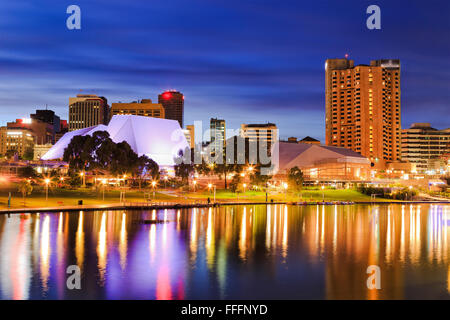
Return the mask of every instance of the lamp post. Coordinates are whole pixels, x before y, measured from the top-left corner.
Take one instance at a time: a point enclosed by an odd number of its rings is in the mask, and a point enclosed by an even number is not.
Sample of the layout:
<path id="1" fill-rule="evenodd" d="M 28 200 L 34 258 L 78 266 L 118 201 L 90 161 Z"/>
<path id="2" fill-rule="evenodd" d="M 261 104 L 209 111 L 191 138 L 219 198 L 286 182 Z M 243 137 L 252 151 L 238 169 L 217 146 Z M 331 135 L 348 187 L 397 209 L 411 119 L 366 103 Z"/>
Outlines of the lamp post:
<path id="1" fill-rule="evenodd" d="M 287 183 L 283 183 L 283 187 L 285 190 L 285 199 L 287 202 L 287 194 L 288 184 Z"/>
<path id="2" fill-rule="evenodd" d="M 82 186 L 85 187 L 85 174 L 83 170 L 81 173 L 80 171 L 80 175 L 82 179 Z"/>
<path id="3" fill-rule="evenodd" d="M 193 180 L 193 186 L 194 192 L 195 194 L 196 185 L 197 181 L 195 180 Z"/>
<path id="4" fill-rule="evenodd" d="M 166 176 L 164 176 L 164 182 L 165 182 L 164 187 L 166 190 L 167 187 L 167 183 L 168 177 Z"/>
<path id="5" fill-rule="evenodd" d="M 244 192 L 244 196 L 246 191 L 246 186 L 247 186 L 245 182 L 243 185 Z"/>
<path id="6" fill-rule="evenodd" d="M 106 183 L 106 179 L 104 179 L 102 180 L 103 188 L 103 202 L 105 199 L 105 191 Z"/>
<path id="7" fill-rule="evenodd" d="M 45 179 L 46 189 L 46 206 L 48 202 L 48 188 L 50 181 L 51 180 L 47 178 Z"/>
<path id="8" fill-rule="evenodd" d="M 322 199 L 323 197 L 323 203 L 324 201 L 324 188 L 326 188 L 322 185 L 321 187 L 322 191 L 322 197 L 323 195 Z"/>
<path id="9" fill-rule="evenodd" d="M 153 193 L 153 199 L 155 199 L 155 193 L 156 181 L 152 181 Z"/>

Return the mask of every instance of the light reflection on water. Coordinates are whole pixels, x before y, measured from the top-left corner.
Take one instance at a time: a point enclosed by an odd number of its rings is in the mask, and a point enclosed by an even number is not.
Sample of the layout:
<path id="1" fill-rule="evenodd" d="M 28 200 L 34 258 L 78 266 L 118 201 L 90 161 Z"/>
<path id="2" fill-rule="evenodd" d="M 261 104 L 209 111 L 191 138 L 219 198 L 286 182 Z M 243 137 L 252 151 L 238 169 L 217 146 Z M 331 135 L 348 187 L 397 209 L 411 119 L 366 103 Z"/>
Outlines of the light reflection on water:
<path id="1" fill-rule="evenodd" d="M 450 299 L 450 205 L 417 205 L 385 205 L 319 206 L 298 207 L 281 205 L 231 206 L 177 210 L 76 212 L 11 215 L 0 215 L 0 299 L 221 299 L 296 299 L 303 298 L 326 299 L 408 299 L 421 298 Z M 82 271 L 82 290 L 67 290 L 66 285 L 66 267 L 76 263 Z M 369 290 L 366 285 L 367 277 L 366 270 L 369 265 L 378 265 L 381 269 L 381 290 Z M 167 223 L 146 225 L 137 222 L 141 219 L 165 219 Z"/>

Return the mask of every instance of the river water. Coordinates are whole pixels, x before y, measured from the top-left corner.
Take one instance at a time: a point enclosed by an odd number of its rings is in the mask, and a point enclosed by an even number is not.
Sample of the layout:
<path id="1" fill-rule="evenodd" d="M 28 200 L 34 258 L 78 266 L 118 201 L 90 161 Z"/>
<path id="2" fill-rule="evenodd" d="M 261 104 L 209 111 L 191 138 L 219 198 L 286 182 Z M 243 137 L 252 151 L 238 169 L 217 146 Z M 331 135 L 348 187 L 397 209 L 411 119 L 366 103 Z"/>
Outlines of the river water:
<path id="1" fill-rule="evenodd" d="M 450 299 L 450 205 L 391 205 L 330 205 L 324 206 L 250 205 L 174 210 L 72 212 L 0 215 L 0 299 Z M 78 269 L 80 289 L 69 289 L 66 283 L 75 284 Z M 139 220 L 166 220 L 159 224 L 141 224 Z M 378 283 L 379 289 L 373 288 Z"/>

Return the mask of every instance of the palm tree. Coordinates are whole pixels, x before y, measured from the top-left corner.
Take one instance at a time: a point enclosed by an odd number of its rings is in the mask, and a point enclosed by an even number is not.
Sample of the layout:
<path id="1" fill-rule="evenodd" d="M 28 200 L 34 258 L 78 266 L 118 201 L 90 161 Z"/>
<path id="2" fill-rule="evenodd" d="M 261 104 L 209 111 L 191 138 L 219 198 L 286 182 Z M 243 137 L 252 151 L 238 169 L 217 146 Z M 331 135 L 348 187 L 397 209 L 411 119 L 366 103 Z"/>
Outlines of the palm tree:
<path id="1" fill-rule="evenodd" d="M 24 206 L 25 206 L 26 200 L 26 196 L 31 194 L 33 188 L 29 179 L 23 179 L 19 184 L 18 188 L 19 192 L 21 192 L 22 193 Z"/>

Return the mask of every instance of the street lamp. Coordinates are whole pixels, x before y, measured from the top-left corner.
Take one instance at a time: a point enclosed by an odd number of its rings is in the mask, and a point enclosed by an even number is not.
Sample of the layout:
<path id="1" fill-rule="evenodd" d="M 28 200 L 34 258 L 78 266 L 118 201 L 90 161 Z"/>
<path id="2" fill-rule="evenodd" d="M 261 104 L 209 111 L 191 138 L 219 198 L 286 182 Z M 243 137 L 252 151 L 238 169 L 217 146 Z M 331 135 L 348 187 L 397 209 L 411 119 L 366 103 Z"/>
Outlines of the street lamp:
<path id="1" fill-rule="evenodd" d="M 193 180 L 194 192 L 195 194 L 195 190 L 197 182 L 196 180 Z"/>
<path id="2" fill-rule="evenodd" d="M 51 180 L 47 178 L 45 179 L 46 189 L 46 205 L 48 202 L 48 188 L 50 181 Z"/>
<path id="3" fill-rule="evenodd" d="M 167 188 L 167 184 L 168 176 L 164 176 L 165 188 L 166 189 Z"/>
<path id="4" fill-rule="evenodd" d="M 243 185 L 244 191 L 244 195 L 245 193 L 247 184 L 246 186 L 246 183 L 244 183 Z"/>
<path id="5" fill-rule="evenodd" d="M 288 185 L 285 181 L 285 183 L 283 183 L 283 187 L 285 190 L 285 196 L 287 202 L 287 193 Z"/>
<path id="6" fill-rule="evenodd" d="M 155 200 L 155 193 L 156 181 L 152 181 L 153 193 L 153 197 Z"/>
<path id="7" fill-rule="evenodd" d="M 80 175 L 82 179 L 82 186 L 85 187 L 85 173 L 84 172 L 80 172 Z"/>
<path id="8" fill-rule="evenodd" d="M 105 199 L 105 193 L 106 179 L 104 179 L 102 180 L 103 188 L 103 202 Z"/>
<path id="9" fill-rule="evenodd" d="M 323 200 L 324 202 L 324 188 L 326 188 L 322 185 L 321 187 L 322 191 Z"/>

